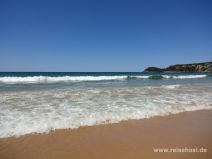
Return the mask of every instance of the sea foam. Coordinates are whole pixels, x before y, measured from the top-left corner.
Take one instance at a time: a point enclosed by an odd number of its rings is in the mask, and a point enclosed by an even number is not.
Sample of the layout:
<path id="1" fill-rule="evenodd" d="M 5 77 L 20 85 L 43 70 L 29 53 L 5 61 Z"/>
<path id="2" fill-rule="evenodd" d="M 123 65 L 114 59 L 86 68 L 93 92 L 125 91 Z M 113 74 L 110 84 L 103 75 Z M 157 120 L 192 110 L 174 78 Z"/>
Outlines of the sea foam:
<path id="1" fill-rule="evenodd" d="M 0 102 L 0 136 L 1 138 L 13 136 L 19 136 L 31 133 L 46 133 L 51 130 L 60 129 L 77 128 L 83 126 L 88 126 L 106 123 L 114 123 L 131 119 L 140 119 L 179 113 L 186 111 L 190 111 L 206 109 L 212 109 L 212 86 L 207 84 L 195 85 L 185 84 L 183 85 L 170 85 L 135 87 L 117 87 L 87 88 L 61 88 L 63 89 L 54 88 L 46 90 L 33 90 L 1 91 Z"/>
<path id="2" fill-rule="evenodd" d="M 48 76 L 37 76 L 19 77 L 0 77 L 0 83 L 13 84 L 24 84 L 43 83 L 48 83 L 67 82 L 76 82 L 91 81 L 95 81 L 114 80 L 123 80 L 142 79 L 183 79 L 202 78 L 204 78 L 208 76 L 206 75 L 180 75 L 176 76 L 170 75 L 145 75 L 129 76 L 123 75 L 121 76 L 58 76 L 54 77 Z"/>
<path id="3" fill-rule="evenodd" d="M 93 81 L 110 80 L 122 80 L 127 78 L 127 76 L 60 76 L 56 77 L 44 76 L 34 76 L 30 77 L 0 77 L 0 82 L 5 83 L 9 83 L 13 84 L 18 83 L 49 83 L 60 82 L 83 81 Z"/>

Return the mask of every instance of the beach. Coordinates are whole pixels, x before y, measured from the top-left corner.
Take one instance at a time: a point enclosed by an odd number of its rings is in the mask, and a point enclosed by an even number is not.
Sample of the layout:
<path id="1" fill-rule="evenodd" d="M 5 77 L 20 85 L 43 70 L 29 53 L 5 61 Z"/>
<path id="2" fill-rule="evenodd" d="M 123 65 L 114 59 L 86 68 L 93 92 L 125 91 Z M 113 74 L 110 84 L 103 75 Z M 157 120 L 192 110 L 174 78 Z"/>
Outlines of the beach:
<path id="1" fill-rule="evenodd" d="M 0 73 L 0 159 L 67 159 L 71 158 L 76 159 L 85 159 L 90 158 L 95 159 L 120 159 L 161 158 L 183 158 L 187 159 L 194 158 L 211 158 L 212 138 L 212 130 L 211 126 L 212 116 L 212 75 L 209 73 L 159 73 L 119 72 L 115 73 L 111 72 L 87 73 L 59 72 L 60 73 L 42 72 L 7 73 Z"/>
<path id="2" fill-rule="evenodd" d="M 0 159 L 212 159 L 212 29 L 211 19 L 212 15 L 212 1 L 206 0 L 193 0 L 128 1 L 112 0 L 102 1 L 89 1 L 45 0 L 43 1 L 0 1 L 0 92 Z"/>
<path id="3" fill-rule="evenodd" d="M 30 134 L 15 138 L 17 137 L 1 138 L 0 141 L 0 159 L 31 159 L 35 158 L 37 159 L 46 158 L 57 159 L 61 158 L 66 159 L 71 158 L 84 159 L 88 158 L 97 159 L 101 158 L 104 159 L 128 159 L 132 158 L 136 159 L 145 158 L 172 158 L 176 159 L 180 158 L 191 159 L 199 158 L 204 159 L 212 157 L 212 129 L 211 125 L 212 117 L 212 110 L 199 110 L 201 111 L 188 112 L 162 117 L 155 117 L 148 119 L 123 121 L 121 123 L 82 127 L 78 129 L 72 129 L 58 130 L 45 134 Z M 207 152 L 152 152 L 156 149 L 160 149 L 161 148 L 166 148 L 171 149 L 176 148 L 180 149 L 185 148 L 203 148 L 207 149 Z"/>

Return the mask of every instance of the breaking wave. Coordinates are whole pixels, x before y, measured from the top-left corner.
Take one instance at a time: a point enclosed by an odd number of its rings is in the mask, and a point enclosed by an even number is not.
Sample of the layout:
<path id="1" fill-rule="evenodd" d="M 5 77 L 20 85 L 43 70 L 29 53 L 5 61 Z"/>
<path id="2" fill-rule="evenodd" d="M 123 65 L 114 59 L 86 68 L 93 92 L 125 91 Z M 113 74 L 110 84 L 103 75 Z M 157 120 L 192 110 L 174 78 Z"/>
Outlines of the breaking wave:
<path id="1" fill-rule="evenodd" d="M 181 75 L 177 76 L 167 75 L 151 75 L 133 76 L 129 76 L 123 75 L 121 76 L 59 76 L 55 77 L 47 76 L 36 76 L 18 77 L 0 77 L 0 83 L 14 84 L 21 83 L 25 83 L 23 84 L 30 83 L 48 83 L 67 82 L 71 82 L 90 81 L 95 81 L 114 80 L 122 80 L 141 79 L 151 79 L 155 80 L 160 79 L 185 79 L 200 78 L 204 78 L 208 76 L 206 75 Z"/>
<path id="2" fill-rule="evenodd" d="M 203 84 L 199 85 L 168 85 L 140 87 L 112 88 L 91 88 L 69 89 L 71 88 L 59 89 L 26 91 L 9 91 L 1 92 L 0 101 L 0 138 L 3 138 L 13 136 L 19 136 L 31 133 L 47 133 L 52 130 L 61 129 L 78 128 L 82 126 L 89 126 L 107 123 L 116 123 L 124 120 L 135 119 L 142 119 L 157 116 L 165 116 L 170 114 L 174 114 L 187 111 L 191 111 L 207 109 L 212 109 L 211 98 L 212 97 L 211 86 L 207 84 Z"/>

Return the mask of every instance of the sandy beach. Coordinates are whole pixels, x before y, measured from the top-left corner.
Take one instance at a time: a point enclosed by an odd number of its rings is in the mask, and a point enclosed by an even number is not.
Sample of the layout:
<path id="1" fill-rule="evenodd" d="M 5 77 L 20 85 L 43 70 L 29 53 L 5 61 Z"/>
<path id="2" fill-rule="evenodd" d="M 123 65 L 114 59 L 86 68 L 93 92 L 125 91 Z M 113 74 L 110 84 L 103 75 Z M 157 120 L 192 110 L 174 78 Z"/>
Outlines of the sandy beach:
<path id="1" fill-rule="evenodd" d="M 155 117 L 150 119 L 125 121 L 120 123 L 86 127 L 82 127 L 74 130 L 58 130 L 51 132 L 48 134 L 33 134 L 22 136 L 17 138 L 13 137 L 0 139 L 0 159 L 57 159 L 61 158 L 66 159 L 70 158 L 77 159 L 85 159 L 90 158 L 95 159 L 120 159 L 161 158 L 180 158 L 191 159 L 199 158 L 204 159 L 212 157 L 212 129 L 211 125 L 212 117 L 212 110 L 203 110 L 201 111 L 189 112 L 163 117 Z M 207 152 L 154 152 L 154 149 L 162 149 L 160 148 L 171 149 L 181 149 L 185 148 L 192 149 L 197 148 L 198 150 L 202 148 L 207 149 Z"/>
<path id="2" fill-rule="evenodd" d="M 212 159 L 212 35 L 212 1 L 206 0 L 143 0 L 139 1 L 123 0 L 92 1 L 84 0 L 76 1 L 70 0 L 14 1 L 0 0 L 0 124 L 0 159 Z"/>

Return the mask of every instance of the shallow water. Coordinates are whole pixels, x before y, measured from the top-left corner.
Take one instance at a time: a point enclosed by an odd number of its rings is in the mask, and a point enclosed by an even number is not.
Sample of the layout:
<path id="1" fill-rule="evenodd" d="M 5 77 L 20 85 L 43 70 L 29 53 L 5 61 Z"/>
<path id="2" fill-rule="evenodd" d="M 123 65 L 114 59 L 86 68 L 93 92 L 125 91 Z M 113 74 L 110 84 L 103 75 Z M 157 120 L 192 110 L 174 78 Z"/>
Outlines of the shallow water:
<path id="1" fill-rule="evenodd" d="M 112 123 L 130 119 L 140 119 L 158 116 L 162 116 L 187 111 L 199 110 L 212 108 L 212 79 L 211 74 L 194 74 L 190 73 L 170 74 L 133 73 L 71 73 L 0 73 L 0 137 L 18 136 L 36 132 L 41 133 L 56 129 L 73 128 L 77 128 L 81 126 L 101 124 L 102 123 Z"/>

